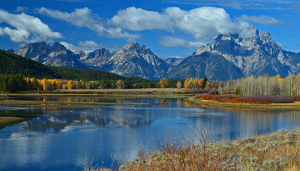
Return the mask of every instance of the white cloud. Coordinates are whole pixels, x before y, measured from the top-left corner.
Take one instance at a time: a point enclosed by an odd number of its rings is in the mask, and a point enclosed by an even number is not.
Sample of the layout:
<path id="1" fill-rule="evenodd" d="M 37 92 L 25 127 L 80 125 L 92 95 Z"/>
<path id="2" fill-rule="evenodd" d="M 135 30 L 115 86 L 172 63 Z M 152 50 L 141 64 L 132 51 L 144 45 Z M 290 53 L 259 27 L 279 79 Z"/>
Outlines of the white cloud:
<path id="1" fill-rule="evenodd" d="M 293 49 L 300 49 L 300 44 L 297 44 L 293 46 Z"/>
<path id="2" fill-rule="evenodd" d="M 115 44 L 107 45 L 97 44 L 96 42 L 89 40 L 88 40 L 84 42 L 80 41 L 78 42 L 78 46 L 76 46 L 72 44 L 65 42 L 59 42 L 63 45 L 68 49 L 74 52 L 74 51 L 81 50 L 85 52 L 86 53 L 94 51 L 94 50 L 103 48 L 107 49 L 111 51 L 115 51 L 119 49 L 121 47 L 118 45 L 113 45 Z"/>
<path id="3" fill-rule="evenodd" d="M 126 32 L 125 32 L 120 28 L 116 28 L 114 27 L 110 28 L 106 28 L 101 21 L 102 19 L 94 14 L 92 12 L 89 8 L 85 7 L 86 8 L 75 9 L 74 12 L 69 13 L 60 11 L 58 10 L 53 10 L 42 7 L 43 8 L 37 9 L 39 13 L 48 15 L 53 18 L 64 21 L 76 26 L 81 27 L 85 27 L 90 29 L 96 32 L 99 36 L 103 36 L 113 38 L 126 38 L 130 40 L 132 40 L 140 37 L 140 35 L 134 34 L 130 34 Z"/>
<path id="4" fill-rule="evenodd" d="M 123 28 L 128 29 L 134 31 L 150 30 L 154 29 L 163 30 L 171 30 L 173 26 L 173 24 L 170 19 L 171 18 L 167 15 L 161 14 L 157 12 L 153 11 L 148 11 L 140 8 L 130 7 L 124 10 L 119 10 L 117 14 L 111 20 L 112 24 L 121 26 Z"/>
<path id="5" fill-rule="evenodd" d="M 242 10 L 243 10 L 243 7 L 240 2 L 231 0 L 224 0 L 219 3 L 223 6 L 230 7 L 237 9 Z"/>
<path id="6" fill-rule="evenodd" d="M 22 43 L 27 43 L 43 41 L 49 41 L 53 39 L 63 38 L 61 34 L 57 32 L 53 32 L 49 26 L 45 24 L 39 19 L 35 17 L 31 16 L 28 15 L 24 13 L 18 14 L 12 14 L 0 9 L 0 23 L 6 23 L 13 27 L 0 27 L 0 35 L 3 36 L 9 36 L 10 38 L 13 42 Z"/>
<path id="7" fill-rule="evenodd" d="M 241 20 L 237 20 L 233 21 L 224 9 L 220 8 L 210 7 L 203 7 L 197 8 L 187 11 L 181 9 L 177 7 L 171 7 L 167 8 L 161 13 L 156 12 L 152 11 L 147 11 L 139 8 L 131 7 L 124 10 L 120 10 L 111 20 L 110 22 L 116 26 L 120 26 L 121 28 L 130 30 L 134 31 L 153 30 L 153 29 L 170 31 L 177 30 L 184 32 L 187 34 L 194 36 L 195 39 L 210 39 L 214 37 L 218 34 L 231 34 L 240 33 L 246 31 L 250 32 L 250 25 L 246 22 Z"/>
<path id="8" fill-rule="evenodd" d="M 240 17 L 242 20 L 246 20 L 250 22 L 266 25 L 277 25 L 284 26 L 293 27 L 294 25 L 290 23 L 286 23 L 280 20 L 278 20 L 272 17 L 268 16 L 262 15 L 258 17 L 254 16 L 243 15 Z"/>
<path id="9" fill-rule="evenodd" d="M 29 8 L 25 7 L 18 6 L 16 10 L 17 13 L 21 12 L 25 12 L 29 10 L 27 9 Z"/>
<path id="10" fill-rule="evenodd" d="M 63 45 L 68 49 L 74 52 L 74 51 L 81 50 L 83 50 L 81 48 L 72 44 L 70 44 L 66 42 L 58 42 Z"/>
<path id="11" fill-rule="evenodd" d="M 278 45 L 283 48 L 287 49 L 288 48 L 285 44 L 278 42 L 277 43 Z"/>
<path id="12" fill-rule="evenodd" d="M 179 47 L 179 46 L 190 49 L 196 49 L 202 45 L 204 45 L 204 43 L 200 41 L 189 41 L 175 37 L 169 36 L 165 36 L 161 37 L 159 42 L 162 46 L 167 47 Z"/>

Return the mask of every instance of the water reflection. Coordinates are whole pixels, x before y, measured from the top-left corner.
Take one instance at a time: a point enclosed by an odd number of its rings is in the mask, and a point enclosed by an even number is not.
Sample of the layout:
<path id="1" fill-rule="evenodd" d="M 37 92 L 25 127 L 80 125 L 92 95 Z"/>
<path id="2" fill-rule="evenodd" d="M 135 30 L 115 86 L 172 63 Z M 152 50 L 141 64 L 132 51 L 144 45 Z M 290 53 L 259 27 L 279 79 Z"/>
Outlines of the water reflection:
<path id="1" fill-rule="evenodd" d="M 112 160 L 121 162 L 134 159 L 137 155 L 138 151 L 138 147 L 141 143 L 151 146 L 155 145 L 153 141 L 154 136 L 151 132 L 155 129 L 158 137 L 166 139 L 171 138 L 183 138 L 182 136 L 189 136 L 194 132 L 196 126 L 201 132 L 210 129 L 211 139 L 218 139 L 224 141 L 232 140 L 238 137 L 245 137 L 253 135 L 278 130 L 283 128 L 288 129 L 296 128 L 300 122 L 300 112 L 296 111 L 267 111 L 245 110 L 227 110 L 215 108 L 207 108 L 188 103 L 180 99 L 132 99 L 120 98 L 121 101 L 127 103 L 159 103 L 163 105 L 104 105 L 108 108 L 65 110 L 46 110 L 44 114 L 18 124 L 0 130 L 0 170 L 82 170 L 87 162 L 86 157 L 90 160 L 95 156 L 94 163 L 101 164 L 104 160 L 104 166 L 111 167 Z M 38 111 L 27 110 L 33 114 Z M 112 100 L 118 101 L 114 97 Z"/>
<path id="2" fill-rule="evenodd" d="M 200 128 L 200 130 L 210 129 L 210 134 L 218 140 L 227 141 L 236 139 L 238 137 L 246 137 L 258 134 L 266 133 L 279 130 L 280 129 L 292 129 L 298 127 L 300 124 L 300 111 L 266 111 L 244 110 L 229 110 L 225 111 L 220 109 L 207 109 L 210 111 L 209 114 L 201 117 L 197 116 L 193 116 L 194 121 L 196 127 Z"/>
<path id="3" fill-rule="evenodd" d="M 120 110 L 122 109 L 116 110 L 111 108 L 109 109 L 98 109 L 76 110 L 67 111 L 65 110 L 49 111 L 44 115 L 33 119 L 29 121 L 22 122 L 21 124 L 25 129 L 34 131 L 39 132 L 49 132 L 53 131 L 57 133 L 64 129 L 68 126 L 80 126 L 84 124 L 91 124 L 95 126 L 106 127 L 118 127 L 116 126 L 124 127 L 128 127 L 133 128 L 143 126 L 149 126 L 153 120 L 153 116 L 148 112 L 144 113 L 141 115 L 138 111 L 134 110 Z"/>
<path id="4" fill-rule="evenodd" d="M 66 95 L 67 96 L 49 96 L 40 95 L 36 96 L 19 96 L 13 97 L 20 100 L 40 101 L 51 101 L 70 102 L 111 102 L 122 103 L 125 99 L 125 97 L 118 97 L 100 96 L 92 95 L 78 96 L 74 95 L 70 96 Z"/>
<path id="5" fill-rule="evenodd" d="M 43 114 L 41 110 L 37 109 L 32 109 L 17 107 L 12 107 L 0 106 L 0 117 L 16 117 L 23 118 L 25 120 L 30 120 L 39 116 Z M 8 126 L 13 125 L 22 121 L 17 121 L 10 124 L 0 124 L 0 130 Z M 1 138 L 1 133 L 0 136 Z"/>

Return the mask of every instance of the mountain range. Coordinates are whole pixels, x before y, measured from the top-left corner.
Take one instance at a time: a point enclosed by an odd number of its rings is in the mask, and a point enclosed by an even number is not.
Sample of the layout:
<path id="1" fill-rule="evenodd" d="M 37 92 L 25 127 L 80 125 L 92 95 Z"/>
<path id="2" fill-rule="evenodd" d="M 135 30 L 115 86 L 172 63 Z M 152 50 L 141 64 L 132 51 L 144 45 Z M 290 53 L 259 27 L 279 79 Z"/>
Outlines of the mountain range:
<path id="1" fill-rule="evenodd" d="M 92 52 L 86 53 L 79 51 L 73 52 L 69 50 L 61 44 L 57 42 L 50 46 L 44 42 L 28 44 L 21 49 L 17 50 L 9 49 L 8 52 L 14 53 L 40 62 L 47 65 L 68 67 L 71 68 L 81 68 L 101 70 L 110 72 L 129 77 L 133 76 L 140 77 L 147 79 L 159 79 L 164 77 L 168 78 L 185 79 L 189 77 L 193 77 L 202 78 L 206 75 L 209 80 L 220 80 L 225 81 L 231 79 L 235 79 L 252 75 L 257 76 L 267 74 L 271 76 L 292 74 L 296 75 L 300 70 L 300 53 L 289 52 L 283 49 L 273 40 L 268 32 L 259 30 L 253 26 L 252 29 L 253 34 L 249 37 L 243 37 L 237 34 L 218 35 L 212 43 L 200 46 L 192 55 L 185 58 L 169 58 L 164 60 L 155 55 L 146 45 L 140 45 L 135 41 L 126 45 L 116 52 L 111 52 L 106 49 L 98 49 Z"/>

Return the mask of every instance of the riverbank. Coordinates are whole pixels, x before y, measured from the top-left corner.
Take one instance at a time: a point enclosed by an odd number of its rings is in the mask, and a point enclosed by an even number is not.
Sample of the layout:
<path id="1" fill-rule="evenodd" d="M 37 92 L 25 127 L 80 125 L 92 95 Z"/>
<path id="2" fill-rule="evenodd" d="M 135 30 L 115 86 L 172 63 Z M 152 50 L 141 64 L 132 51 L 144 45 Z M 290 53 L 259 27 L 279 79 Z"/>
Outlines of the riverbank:
<path id="1" fill-rule="evenodd" d="M 279 170 L 292 171 L 300 169 L 300 129 L 299 127 L 295 130 L 281 130 L 277 132 L 261 135 L 257 135 L 241 139 L 239 138 L 232 142 L 209 142 L 209 133 L 204 133 L 195 137 L 196 139 L 198 137 L 201 143 L 196 143 L 188 142 L 180 143 L 171 141 L 165 142 L 159 142 L 157 145 L 157 150 L 147 153 L 141 150 L 140 157 L 132 161 L 127 162 L 118 168 L 121 171 L 126 171 L 133 170 L 137 171 L 148 170 L 178 170 L 182 171 L 187 170 Z M 85 168 L 86 171 L 91 170 L 105 170 L 107 169 L 95 168 L 89 167 L 91 168 Z"/>
<path id="2" fill-rule="evenodd" d="M 3 125 L 14 123 L 21 121 L 25 120 L 23 119 L 25 118 L 15 117 L 0 117 L 0 126 Z"/>
<path id="3" fill-rule="evenodd" d="M 143 89 L 61 89 L 50 91 L 31 91 L 21 92 L 17 94 L 75 94 L 93 94 L 102 95 L 100 94 L 108 95 L 106 94 L 113 95 L 123 95 L 121 94 L 130 95 L 136 95 L 143 94 L 141 95 L 150 94 L 154 95 L 167 94 L 194 94 L 194 91 L 182 88 L 181 89 L 173 88 L 147 88 Z M 200 93 L 204 90 L 199 90 Z"/>
<path id="4" fill-rule="evenodd" d="M 223 96 L 217 95 L 208 95 L 211 97 L 207 98 L 206 97 L 208 96 L 204 95 L 197 95 L 193 97 L 189 97 L 185 99 L 188 102 L 194 103 L 203 106 L 209 107 L 228 108 L 240 108 L 247 109 L 268 110 L 293 110 L 300 111 L 300 101 L 294 101 L 291 99 L 281 99 L 281 100 L 286 102 L 280 102 L 280 100 L 279 99 L 276 103 L 271 101 L 272 102 L 260 102 L 256 101 L 244 102 L 240 102 L 236 99 L 226 100 L 219 100 L 218 98 Z M 247 97 L 242 97 L 245 98 L 249 98 Z"/>

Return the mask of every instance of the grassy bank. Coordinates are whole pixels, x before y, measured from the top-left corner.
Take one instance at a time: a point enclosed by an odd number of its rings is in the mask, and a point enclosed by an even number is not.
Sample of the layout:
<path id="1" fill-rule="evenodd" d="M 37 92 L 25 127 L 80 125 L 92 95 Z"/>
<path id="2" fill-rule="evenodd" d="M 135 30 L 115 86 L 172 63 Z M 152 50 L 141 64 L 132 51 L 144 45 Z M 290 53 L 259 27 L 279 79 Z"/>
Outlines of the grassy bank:
<path id="1" fill-rule="evenodd" d="M 212 107 L 225 108 L 240 108 L 247 109 L 268 110 L 295 110 L 299 111 L 300 109 L 300 103 L 299 98 L 293 97 L 280 97 L 275 96 L 259 97 L 241 97 L 230 95 L 221 96 L 219 95 L 212 95 L 202 94 L 200 95 L 195 95 L 194 97 L 190 97 L 185 99 L 186 101 L 190 102 L 204 106 Z"/>
<path id="2" fill-rule="evenodd" d="M 85 94 L 85 95 L 89 94 L 93 94 L 102 95 L 102 94 L 107 95 L 107 94 L 114 95 L 138 95 L 143 94 L 141 95 L 150 94 L 154 95 L 167 94 L 169 95 L 174 94 L 192 94 L 194 93 L 192 90 L 172 88 L 148 88 L 144 89 L 69 89 L 62 89 L 51 91 L 25 91 L 18 94 L 24 94 L 22 93 L 29 94 L 38 94 L 36 93 L 43 94 Z"/>
<path id="3" fill-rule="evenodd" d="M 201 143 L 191 143 L 187 142 L 181 143 L 177 143 L 170 141 L 163 143 L 158 143 L 157 149 L 149 153 L 141 153 L 140 157 L 133 161 L 127 162 L 118 169 L 124 171 L 165 170 L 177 170 L 181 171 L 190 170 L 257 170 L 287 170 L 285 171 L 300 170 L 300 127 L 295 130 L 281 130 L 270 134 L 258 135 L 241 139 L 237 139 L 232 142 L 215 142 L 213 143 L 209 141 L 209 134 L 203 134 L 199 137 L 198 137 Z M 98 168 L 87 168 L 84 170 L 103 170 Z"/>
<path id="4" fill-rule="evenodd" d="M 42 101 L 22 100 L 10 100 L 8 101 L 0 101 L 0 106 L 22 107 L 29 108 L 34 108 L 53 109 L 77 109 L 96 108 L 104 108 L 98 105 L 159 105 L 155 103 L 132 103 L 112 102 L 86 102 L 58 101 Z"/>
<path id="5" fill-rule="evenodd" d="M 24 120 L 24 118 L 16 117 L 0 117 L 0 125 L 4 125 L 18 122 Z"/>

